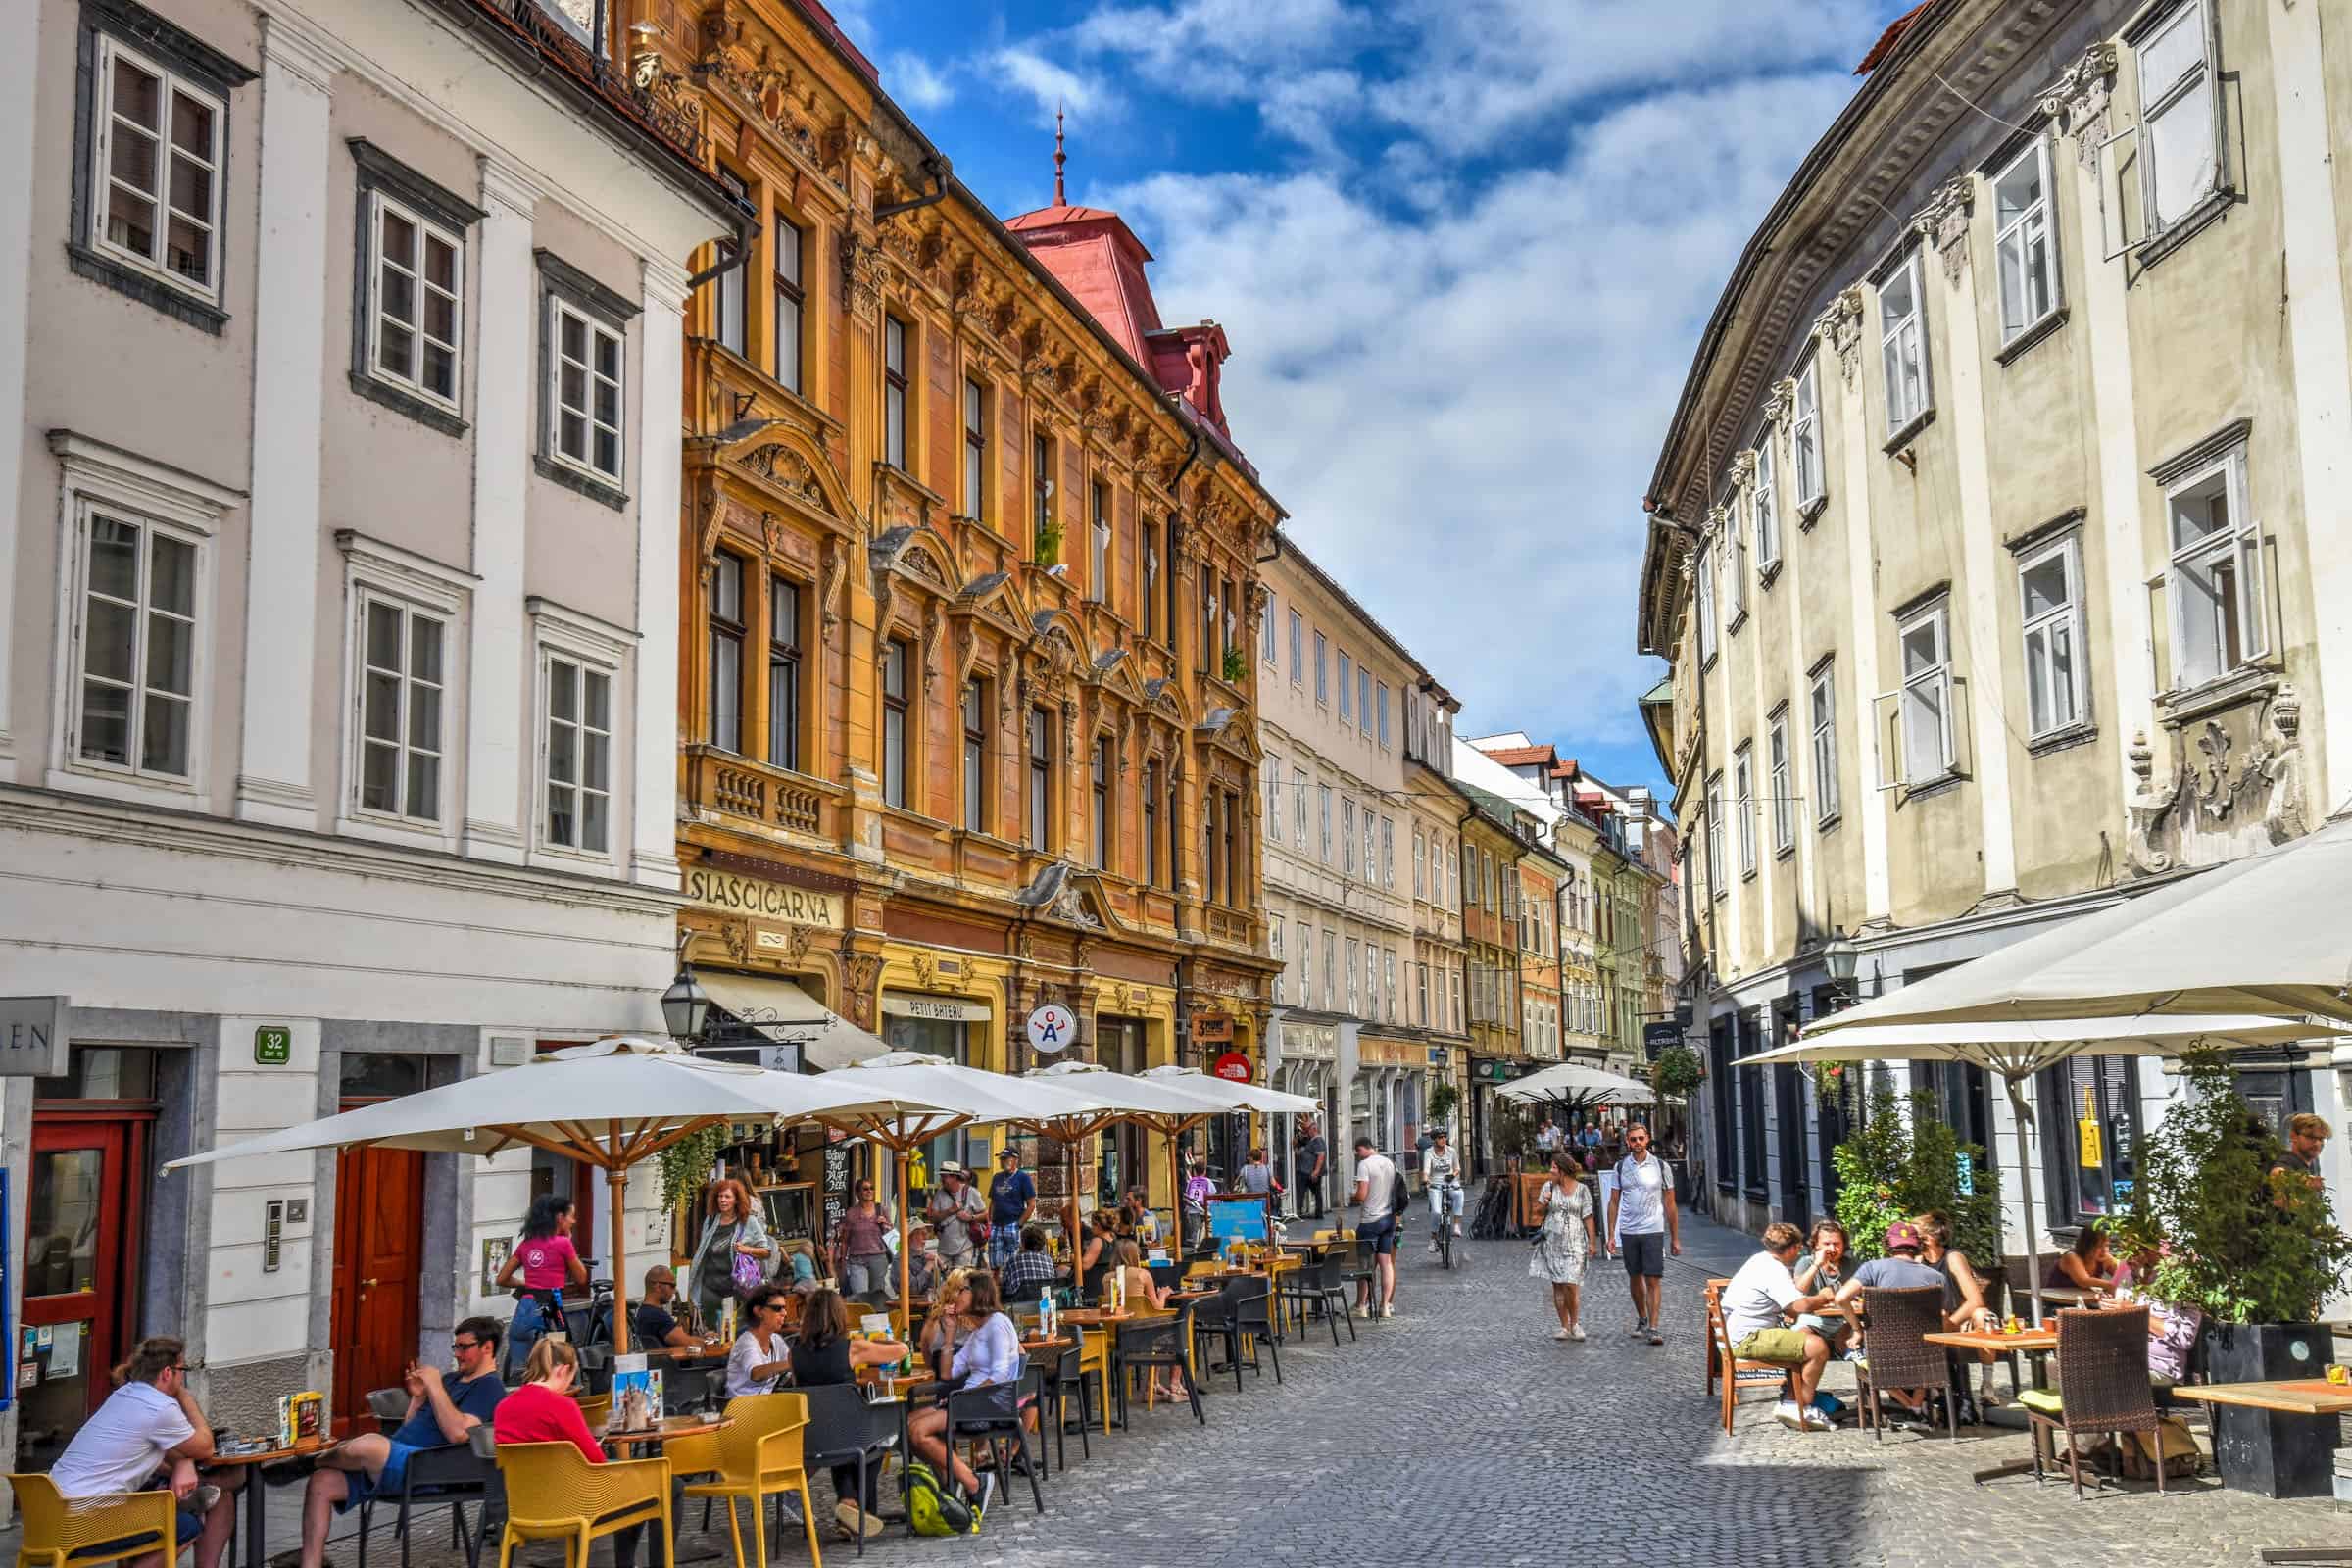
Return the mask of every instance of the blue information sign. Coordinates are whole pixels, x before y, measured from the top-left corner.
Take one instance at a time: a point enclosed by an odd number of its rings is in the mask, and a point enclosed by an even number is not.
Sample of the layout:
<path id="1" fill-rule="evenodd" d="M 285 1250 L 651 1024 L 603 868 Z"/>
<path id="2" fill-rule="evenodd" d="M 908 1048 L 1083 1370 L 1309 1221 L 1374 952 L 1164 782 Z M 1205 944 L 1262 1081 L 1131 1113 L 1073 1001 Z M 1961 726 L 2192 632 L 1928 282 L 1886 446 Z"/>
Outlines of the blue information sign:
<path id="1" fill-rule="evenodd" d="M 1232 1241 L 1262 1243 L 1269 1239 L 1266 1200 L 1260 1195 L 1251 1194 L 1233 1196 L 1212 1196 L 1209 1200 L 1210 1235 L 1220 1244 Z"/>

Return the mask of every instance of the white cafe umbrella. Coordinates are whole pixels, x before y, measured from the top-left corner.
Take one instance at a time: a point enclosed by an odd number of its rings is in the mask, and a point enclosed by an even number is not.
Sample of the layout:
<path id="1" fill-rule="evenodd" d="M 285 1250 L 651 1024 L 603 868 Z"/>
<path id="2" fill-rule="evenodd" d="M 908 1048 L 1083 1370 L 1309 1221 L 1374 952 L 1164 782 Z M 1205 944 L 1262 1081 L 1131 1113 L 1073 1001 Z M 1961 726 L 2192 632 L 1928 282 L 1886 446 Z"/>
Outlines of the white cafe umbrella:
<path id="1" fill-rule="evenodd" d="M 2037 1072 L 2076 1054 L 2176 1055 L 2196 1046 L 2272 1044 L 2334 1034 L 2338 1029 L 2307 1021 L 2251 1015 L 2140 1015 L 2041 1022 L 1999 1020 L 1829 1028 L 1827 1019 L 1812 1026 L 1799 1041 L 1735 1061 L 1740 1067 L 1818 1062 L 1919 1059 L 1963 1061 L 2000 1076 L 2013 1109 L 2034 1322 L 2042 1319 L 2038 1234 L 2027 1139 L 2034 1119 L 2023 1086 Z M 1856 1008 L 1833 1016 L 1839 1021 L 1851 1017 Z"/>
<path id="2" fill-rule="evenodd" d="M 1556 1100 L 1596 1104 L 1647 1105 L 1656 1102 L 1652 1087 L 1632 1078 L 1579 1062 L 1563 1062 L 1544 1068 L 1497 1089 L 1496 1093 L 1505 1098 L 1524 1101 Z"/>
<path id="3" fill-rule="evenodd" d="M 1819 1021 L 1810 1032 L 1823 1035 L 1868 1025 L 1992 1019 L 2109 1019 L 2148 1013 L 2315 1015 L 2352 1024 L 2352 817 L 2339 816 L 2305 838 L 2200 873 L 2072 921 Z"/>
<path id="4" fill-rule="evenodd" d="M 1229 1109 L 1273 1114 L 1308 1114 L 1320 1109 L 1316 1100 L 1235 1080 L 1229 1080 L 1187 1067 L 1170 1065 L 1147 1069 L 1136 1077 L 1147 1082 L 1175 1085 L 1207 1099 L 1230 1101 Z"/>
<path id="5" fill-rule="evenodd" d="M 1028 1080 L 1053 1086 L 1082 1108 L 1027 1119 L 1025 1124 L 1039 1135 L 1063 1145 L 1068 1156 L 1070 1183 L 1063 1226 L 1075 1252 L 1078 1241 L 1077 1144 L 1111 1125 L 1126 1121 L 1155 1127 L 1162 1118 L 1197 1113 L 1200 1108 L 1179 1090 L 1173 1098 L 1165 1085 L 1155 1085 L 1081 1060 L 1066 1060 L 1028 1072 Z"/>
<path id="6" fill-rule="evenodd" d="M 602 1168 L 611 1191 L 612 1276 L 625 1298 L 624 1212 L 627 1167 L 711 1125 L 742 1121 L 791 1122 L 859 1107 L 866 1085 L 787 1074 L 692 1055 L 666 1041 L 622 1035 L 543 1054 L 517 1068 L 471 1077 L 170 1162 L 169 1169 L 253 1155 L 355 1147 L 374 1147 L 490 1156 L 520 1144 Z M 628 1349 L 628 1313 L 614 1315 L 615 1350 Z"/>
<path id="7" fill-rule="evenodd" d="M 1173 1187 L 1172 1201 L 1181 1215 L 1183 1177 L 1177 1166 L 1177 1139 L 1197 1126 L 1238 1107 L 1235 1096 L 1222 1092 L 1203 1093 L 1185 1083 L 1164 1077 L 1120 1074 L 1086 1061 L 1066 1060 L 1030 1071 L 1028 1078 L 1073 1086 L 1096 1095 L 1119 1095 L 1128 1107 L 1116 1118 L 1158 1133 L 1168 1141 Z"/>
<path id="8" fill-rule="evenodd" d="M 912 1150 L 953 1130 L 978 1123 L 1026 1123 L 1088 1109 L 1085 1100 L 1032 1079 L 968 1066 L 923 1053 L 901 1050 L 819 1074 L 816 1081 L 841 1085 L 848 1106 L 840 1112 L 818 1115 L 826 1124 L 866 1139 L 891 1151 L 896 1160 L 895 1194 L 900 1244 L 900 1308 L 906 1314 L 910 1272 L 906 1202 L 906 1161 Z"/>

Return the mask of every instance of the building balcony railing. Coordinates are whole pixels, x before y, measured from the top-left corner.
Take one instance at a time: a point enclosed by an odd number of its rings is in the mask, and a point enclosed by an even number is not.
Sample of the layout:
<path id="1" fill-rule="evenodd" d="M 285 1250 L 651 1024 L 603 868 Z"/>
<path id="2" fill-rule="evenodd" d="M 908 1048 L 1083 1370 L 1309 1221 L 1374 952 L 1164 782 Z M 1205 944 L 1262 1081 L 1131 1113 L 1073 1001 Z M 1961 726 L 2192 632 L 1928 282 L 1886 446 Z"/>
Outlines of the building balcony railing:
<path id="1" fill-rule="evenodd" d="M 712 812 L 812 837 L 836 838 L 836 816 L 842 805 L 842 791 L 824 781 L 769 765 L 707 745 L 696 744 L 685 747 L 687 804 L 699 812 Z"/>

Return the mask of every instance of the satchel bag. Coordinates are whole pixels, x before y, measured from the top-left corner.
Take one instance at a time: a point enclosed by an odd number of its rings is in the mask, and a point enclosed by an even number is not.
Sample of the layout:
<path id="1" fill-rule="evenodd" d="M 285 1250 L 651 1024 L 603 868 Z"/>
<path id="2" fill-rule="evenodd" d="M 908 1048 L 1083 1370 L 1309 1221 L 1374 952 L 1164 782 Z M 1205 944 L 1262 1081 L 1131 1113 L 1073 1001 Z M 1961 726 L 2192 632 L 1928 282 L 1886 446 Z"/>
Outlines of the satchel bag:
<path id="1" fill-rule="evenodd" d="M 767 1276 L 762 1259 L 738 1251 L 732 1254 L 731 1275 L 737 1295 L 745 1298 L 765 1282 Z"/>
<path id="2" fill-rule="evenodd" d="M 2122 1466 L 2128 1478 L 2153 1480 L 2156 1465 L 2161 1462 L 2167 1479 L 2198 1476 L 2204 1462 L 2191 1429 L 2178 1417 L 2161 1416 L 2159 1429 L 2153 1433 L 2132 1432 L 2123 1435 Z"/>

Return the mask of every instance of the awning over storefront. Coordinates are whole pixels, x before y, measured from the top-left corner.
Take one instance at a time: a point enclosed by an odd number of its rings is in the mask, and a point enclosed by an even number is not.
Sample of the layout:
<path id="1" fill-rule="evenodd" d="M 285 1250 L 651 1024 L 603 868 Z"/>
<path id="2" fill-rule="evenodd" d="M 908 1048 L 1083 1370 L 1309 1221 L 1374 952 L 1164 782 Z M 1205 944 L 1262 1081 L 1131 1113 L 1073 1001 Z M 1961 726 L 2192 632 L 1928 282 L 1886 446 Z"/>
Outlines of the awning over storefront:
<path id="1" fill-rule="evenodd" d="M 987 1022 L 993 1017 L 992 1004 L 987 1000 L 962 997 L 939 996 L 886 990 L 882 996 L 882 1011 L 887 1016 L 917 1018 L 948 1022 Z"/>
<path id="2" fill-rule="evenodd" d="M 713 1003 L 741 1023 L 780 1045 L 799 1046 L 805 1066 L 825 1071 L 887 1054 L 889 1048 L 881 1040 L 833 1013 L 788 979 L 704 969 L 695 976 Z"/>

